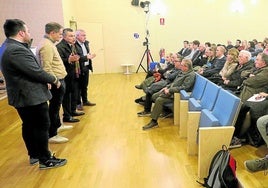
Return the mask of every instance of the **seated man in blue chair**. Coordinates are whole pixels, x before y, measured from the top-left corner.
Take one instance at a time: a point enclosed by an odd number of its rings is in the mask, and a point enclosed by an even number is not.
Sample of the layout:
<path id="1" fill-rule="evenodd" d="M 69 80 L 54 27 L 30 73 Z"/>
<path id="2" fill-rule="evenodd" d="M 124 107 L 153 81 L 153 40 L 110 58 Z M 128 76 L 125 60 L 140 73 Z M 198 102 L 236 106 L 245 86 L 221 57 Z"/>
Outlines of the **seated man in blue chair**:
<path id="1" fill-rule="evenodd" d="M 181 90 L 191 91 L 194 85 L 195 79 L 195 73 L 192 66 L 192 61 L 188 59 L 183 59 L 181 63 L 179 61 L 175 61 L 175 66 L 181 69 L 182 71 L 182 75 L 178 75 L 174 81 L 169 85 L 153 95 L 151 98 L 147 98 L 144 108 L 144 111 L 138 113 L 138 116 L 147 116 L 151 114 L 151 118 L 153 118 L 151 120 L 147 125 L 143 126 L 143 130 L 152 129 L 150 128 L 158 127 L 158 121 L 157 123 L 158 118 L 162 112 L 163 108 L 163 104 L 166 103 L 172 102 L 174 99 L 174 93 L 178 93 Z M 155 101 L 155 104 L 151 113 L 151 110 L 152 102 Z"/>

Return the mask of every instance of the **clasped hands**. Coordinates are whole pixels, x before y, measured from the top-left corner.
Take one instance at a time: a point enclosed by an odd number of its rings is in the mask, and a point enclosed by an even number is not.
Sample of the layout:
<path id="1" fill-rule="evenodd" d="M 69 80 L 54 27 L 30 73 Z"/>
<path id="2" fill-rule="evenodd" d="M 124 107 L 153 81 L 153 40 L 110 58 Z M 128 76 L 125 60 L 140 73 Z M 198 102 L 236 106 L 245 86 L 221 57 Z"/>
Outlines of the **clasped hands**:
<path id="1" fill-rule="evenodd" d="M 260 92 L 255 98 L 256 100 L 260 100 L 258 99 L 264 98 L 268 96 L 268 94 L 264 92 Z"/>
<path id="2" fill-rule="evenodd" d="M 68 62 L 71 63 L 78 61 L 79 61 L 80 57 L 79 55 L 75 54 L 71 54 L 68 59 Z"/>

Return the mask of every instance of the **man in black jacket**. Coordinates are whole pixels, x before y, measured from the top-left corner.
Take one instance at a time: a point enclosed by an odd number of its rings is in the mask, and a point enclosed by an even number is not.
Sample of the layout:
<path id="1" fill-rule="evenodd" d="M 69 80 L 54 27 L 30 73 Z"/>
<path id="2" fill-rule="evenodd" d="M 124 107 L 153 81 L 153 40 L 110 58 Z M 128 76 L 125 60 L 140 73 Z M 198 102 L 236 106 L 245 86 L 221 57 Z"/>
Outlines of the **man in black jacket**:
<path id="1" fill-rule="evenodd" d="M 58 51 L 63 62 L 67 72 L 67 76 L 65 78 L 66 88 L 62 104 L 64 113 L 63 114 L 63 122 L 68 122 L 72 123 L 80 121 L 79 119 L 73 118 L 73 116 L 77 116 L 84 115 L 84 112 L 77 112 L 76 109 L 77 102 L 78 84 L 78 79 L 80 75 L 81 71 L 79 63 L 79 59 L 80 57 L 77 53 L 75 45 L 75 34 L 72 29 L 68 28 L 67 28 L 63 30 L 63 38 L 60 43 L 56 45 Z"/>
<path id="2" fill-rule="evenodd" d="M 30 164 L 33 165 L 39 163 L 39 169 L 46 169 L 65 165 L 68 161 L 65 159 L 57 159 L 51 153 L 48 148 L 48 131 L 50 124 L 49 114 L 47 101 L 51 99 L 51 94 L 48 88 L 48 84 L 55 84 L 59 88 L 61 84 L 58 78 L 45 72 L 40 65 L 34 55 L 29 48 L 28 43 L 29 45 L 31 40 L 28 27 L 22 20 L 16 19 L 10 19 L 5 21 L 4 28 L 5 34 L 7 38 L 5 42 L 2 45 L 0 51 L 0 61 L 1 69 L 5 78 L 9 105 L 14 106 L 16 109 L 22 121 L 22 134 L 30 159 Z"/>

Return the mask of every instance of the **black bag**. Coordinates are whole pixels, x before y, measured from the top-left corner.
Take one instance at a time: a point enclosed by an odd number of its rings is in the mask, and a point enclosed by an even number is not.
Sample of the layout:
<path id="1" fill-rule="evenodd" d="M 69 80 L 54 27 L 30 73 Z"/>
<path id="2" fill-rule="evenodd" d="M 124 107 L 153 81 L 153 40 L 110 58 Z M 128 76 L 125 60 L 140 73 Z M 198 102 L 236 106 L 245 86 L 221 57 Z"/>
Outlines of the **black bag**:
<path id="1" fill-rule="evenodd" d="M 264 144 L 264 141 L 261 135 L 256 126 L 257 125 L 251 125 L 248 131 L 247 130 L 247 135 L 250 146 L 251 145 L 255 147 L 258 147 Z"/>
<path id="2" fill-rule="evenodd" d="M 224 145 L 223 145 L 221 150 L 216 153 L 213 158 L 210 165 L 208 177 L 204 178 L 204 183 L 196 182 L 200 183 L 203 187 L 212 188 L 235 188 L 239 187 L 238 181 L 236 177 L 236 161 L 230 154 L 226 146 Z"/>

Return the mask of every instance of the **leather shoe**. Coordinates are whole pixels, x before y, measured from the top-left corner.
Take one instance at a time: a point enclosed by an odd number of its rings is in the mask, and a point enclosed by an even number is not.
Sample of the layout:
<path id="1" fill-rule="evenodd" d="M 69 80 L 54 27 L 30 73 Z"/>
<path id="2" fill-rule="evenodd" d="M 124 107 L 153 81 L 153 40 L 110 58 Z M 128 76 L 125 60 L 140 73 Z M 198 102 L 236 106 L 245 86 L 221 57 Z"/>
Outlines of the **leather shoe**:
<path id="1" fill-rule="evenodd" d="M 81 121 L 78 119 L 76 119 L 72 117 L 68 118 L 63 118 L 63 122 L 68 122 L 73 123 Z"/>
<path id="2" fill-rule="evenodd" d="M 83 102 L 83 106 L 95 106 L 96 104 L 97 103 L 92 103 L 88 101 L 84 103 Z"/>
<path id="3" fill-rule="evenodd" d="M 153 128 L 159 127 L 157 121 L 151 121 L 150 123 L 142 127 L 143 130 L 147 130 Z"/>
<path id="4" fill-rule="evenodd" d="M 70 115 L 75 116 L 80 116 L 86 114 L 83 112 L 72 112 L 72 114 Z"/>

